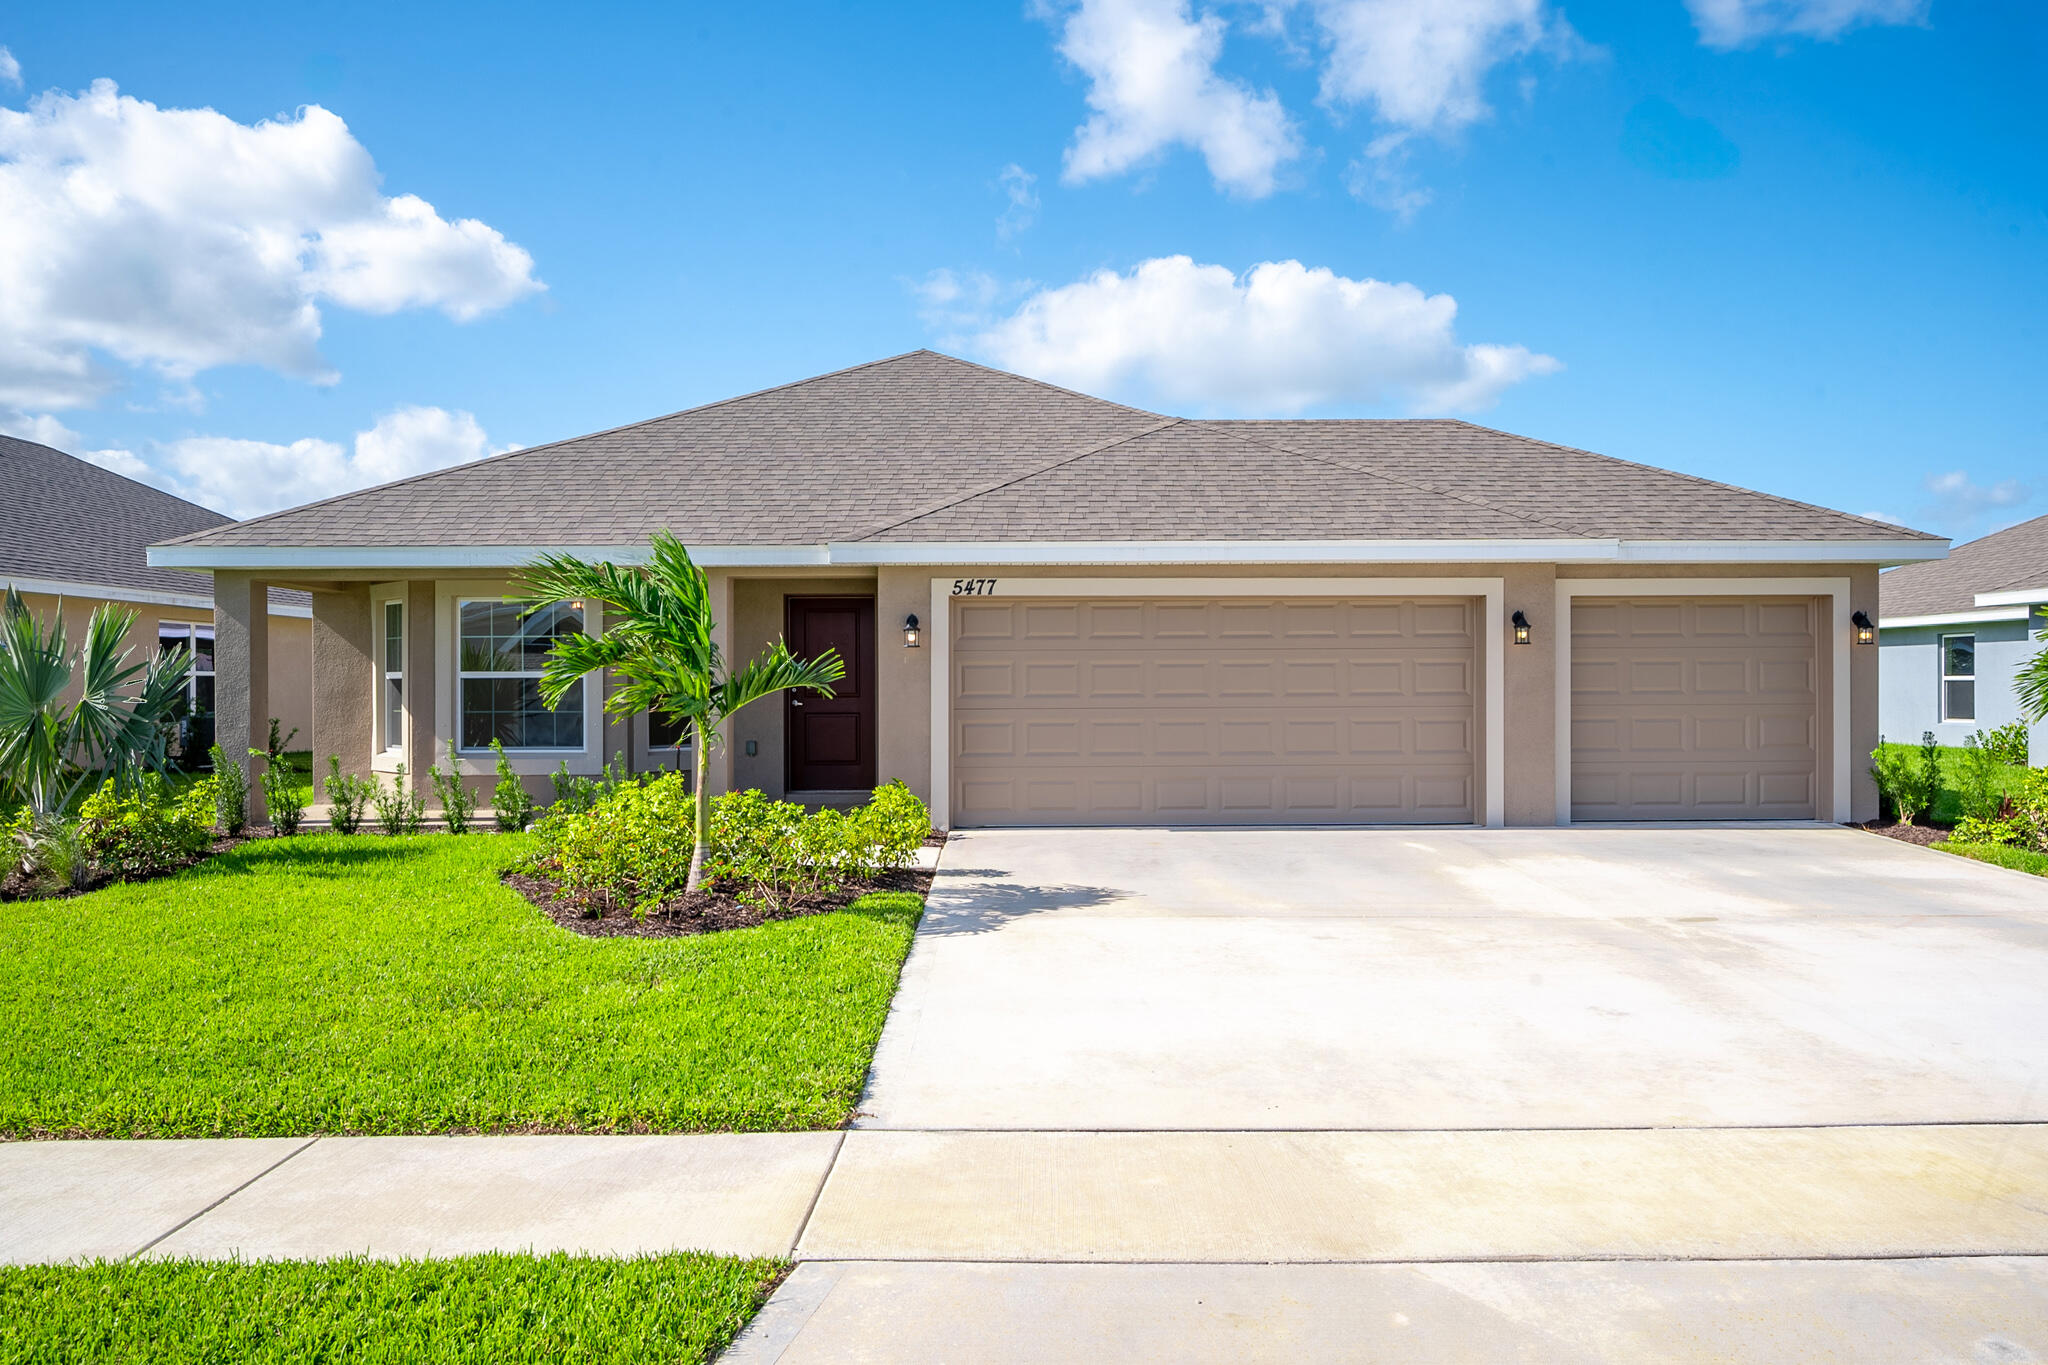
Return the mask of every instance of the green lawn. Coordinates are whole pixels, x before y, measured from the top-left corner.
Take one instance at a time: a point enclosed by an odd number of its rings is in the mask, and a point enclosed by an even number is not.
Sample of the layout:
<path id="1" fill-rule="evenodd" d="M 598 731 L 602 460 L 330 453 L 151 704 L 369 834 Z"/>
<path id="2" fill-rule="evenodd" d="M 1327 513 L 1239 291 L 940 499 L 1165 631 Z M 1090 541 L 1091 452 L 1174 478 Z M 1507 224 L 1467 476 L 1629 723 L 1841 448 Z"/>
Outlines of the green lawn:
<path id="1" fill-rule="evenodd" d="M 0 905 L 0 1134 L 140 1137 L 433 1132 L 455 1130 L 698 1131 L 838 1127 L 854 1106 L 921 908 L 914 894 L 873 894 L 846 911 L 688 939 L 592 941 L 559 929 L 496 878 L 530 836 L 428 834 L 409 838 L 319 835 L 251 842 L 172 878 L 65 899 Z"/>
<path id="2" fill-rule="evenodd" d="M 1940 777 L 1939 789 L 1931 811 L 1921 821 L 1951 826 L 1962 817 L 1958 788 L 1959 768 L 1964 751 L 1960 747 L 1943 746 L 1937 749 Z M 2026 769 L 2001 764 L 2001 793 L 2008 789 Z M 1886 750 L 1904 752 L 1917 755 L 1919 748 L 1917 744 L 1887 743 L 1879 746 Z"/>
<path id="3" fill-rule="evenodd" d="M 1944 842 L 1933 845 L 1937 850 L 2037 875 L 2048 876 L 2048 854 L 1998 844 L 1959 844 L 1952 842 Z"/>
<path id="4" fill-rule="evenodd" d="M 721 1350 L 758 1309 L 782 1263 L 682 1253 L 617 1260 L 568 1256 L 486 1255 L 426 1261 L 229 1262 L 162 1261 L 0 1268 L 0 1363 L 103 1360 L 171 1362 L 487 1362 L 546 1359 L 585 1362 L 702 1362 Z"/>

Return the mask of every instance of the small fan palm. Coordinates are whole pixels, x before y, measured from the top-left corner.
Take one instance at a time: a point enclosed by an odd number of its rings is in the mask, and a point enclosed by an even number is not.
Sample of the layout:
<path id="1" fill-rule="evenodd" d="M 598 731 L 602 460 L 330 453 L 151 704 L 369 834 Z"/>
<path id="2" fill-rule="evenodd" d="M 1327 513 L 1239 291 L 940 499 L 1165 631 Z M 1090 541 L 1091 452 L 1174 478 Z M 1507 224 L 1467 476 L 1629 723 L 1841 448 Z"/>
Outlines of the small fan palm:
<path id="1" fill-rule="evenodd" d="M 806 690 L 828 696 L 845 674 L 845 664 L 832 649 L 813 659 L 798 659 L 780 639 L 749 664 L 731 670 L 716 644 L 708 581 L 680 541 L 666 531 L 654 533 L 650 560 L 644 567 L 630 568 L 558 554 L 545 555 L 524 569 L 520 601 L 527 615 L 560 601 L 579 600 L 601 604 L 606 628 L 600 636 L 572 633 L 558 636 L 543 667 L 539 692 L 550 707 L 559 705 L 576 681 L 608 670 L 620 683 L 603 704 L 607 712 L 625 717 L 643 711 L 659 714 L 698 736 L 693 794 L 694 847 L 685 890 L 698 891 L 708 850 L 709 814 L 707 787 L 710 749 L 723 741 L 725 721 L 750 703 L 783 691 Z"/>
<path id="2" fill-rule="evenodd" d="M 151 655 L 145 663 L 132 663 L 124 642 L 139 613 L 102 604 L 91 614 L 82 643 L 74 657 L 60 613 L 46 624 L 31 613 L 18 593 L 9 589 L 0 626 L 0 785 L 41 820 L 60 814 L 86 782 L 108 775 L 127 788 L 148 771 L 162 772 L 167 763 L 168 729 L 185 701 L 191 657 L 187 649 Z M 75 675 L 81 682 L 79 699 L 67 705 L 62 698 Z"/>

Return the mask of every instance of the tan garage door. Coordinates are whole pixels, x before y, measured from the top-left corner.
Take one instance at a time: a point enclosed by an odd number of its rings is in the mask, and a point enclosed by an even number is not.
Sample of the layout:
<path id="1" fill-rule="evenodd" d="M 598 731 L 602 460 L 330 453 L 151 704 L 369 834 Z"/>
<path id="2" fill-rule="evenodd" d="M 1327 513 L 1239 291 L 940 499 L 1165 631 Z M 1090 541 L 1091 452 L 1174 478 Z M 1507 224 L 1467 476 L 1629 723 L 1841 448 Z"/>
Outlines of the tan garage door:
<path id="1" fill-rule="evenodd" d="M 1652 597 L 1574 600 L 1571 628 L 1571 802 L 1574 821 L 1811 818 L 1818 808 L 1817 603 L 1809 598 Z"/>
<path id="2" fill-rule="evenodd" d="M 1465 823 L 1473 820 L 1475 768 L 1475 606 L 1468 600 L 1220 599 L 955 600 L 951 717 L 954 820 L 959 825 L 1171 823 Z"/>

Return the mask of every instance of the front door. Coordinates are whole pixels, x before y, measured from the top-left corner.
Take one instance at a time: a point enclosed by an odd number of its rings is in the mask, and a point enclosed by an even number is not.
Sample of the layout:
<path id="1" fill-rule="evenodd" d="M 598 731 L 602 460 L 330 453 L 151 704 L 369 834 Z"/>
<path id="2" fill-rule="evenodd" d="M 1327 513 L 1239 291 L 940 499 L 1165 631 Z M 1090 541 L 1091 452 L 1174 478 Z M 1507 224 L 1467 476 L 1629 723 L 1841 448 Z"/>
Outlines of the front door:
<path id="1" fill-rule="evenodd" d="M 830 648 L 838 652 L 846 671 L 829 698 L 809 691 L 786 693 L 787 786 L 790 791 L 867 790 L 876 784 L 875 735 L 875 603 L 872 597 L 792 597 L 787 600 L 787 643 L 798 658 L 814 658 Z"/>

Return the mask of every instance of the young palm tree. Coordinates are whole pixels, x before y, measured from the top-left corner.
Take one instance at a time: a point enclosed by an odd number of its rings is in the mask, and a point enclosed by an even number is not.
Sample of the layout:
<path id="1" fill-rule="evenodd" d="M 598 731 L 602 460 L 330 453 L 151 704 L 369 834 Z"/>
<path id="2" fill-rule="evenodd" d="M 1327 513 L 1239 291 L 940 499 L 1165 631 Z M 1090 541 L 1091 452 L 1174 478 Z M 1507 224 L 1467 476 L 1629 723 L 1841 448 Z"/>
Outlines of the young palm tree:
<path id="1" fill-rule="evenodd" d="M 620 684 L 604 704 L 605 711 L 626 717 L 647 710 L 685 727 L 696 736 L 696 776 L 693 785 L 694 847 L 685 890 L 699 890 L 708 848 L 709 816 L 707 786 L 710 748 L 723 742 L 725 720 L 750 703 L 779 692 L 801 689 L 829 695 L 846 670 L 835 650 L 805 661 L 794 657 L 781 639 L 741 669 L 731 670 L 715 643 L 708 582 L 680 541 L 664 530 L 652 536 L 652 556 L 645 568 L 629 568 L 557 554 L 546 555 L 525 567 L 520 600 L 527 615 L 557 602 L 576 600 L 598 603 L 604 611 L 605 629 L 599 637 L 575 632 L 557 638 L 544 665 L 539 691 L 549 707 L 558 706 L 579 678 L 609 670 Z"/>
<path id="2" fill-rule="evenodd" d="M 2014 687 L 2023 714 L 2030 723 L 2039 724 L 2048 718 L 2048 628 L 2035 633 L 2035 640 L 2043 645 L 2016 673 Z M 2048 617 L 2048 608 L 2041 608 L 2042 614 Z"/>
<path id="3" fill-rule="evenodd" d="M 91 615 L 81 647 L 74 657 L 60 613 L 46 625 L 31 613 L 18 593 L 9 589 L 0 626 L 0 784 L 42 821 L 61 814 L 82 785 L 104 774 L 127 786 L 147 771 L 163 771 L 167 760 L 167 728 L 184 702 L 191 659 L 188 649 L 153 655 L 144 663 L 131 664 L 123 642 L 139 614 L 102 604 Z M 79 699 L 66 706 L 62 697 L 75 674 L 82 681 Z"/>

